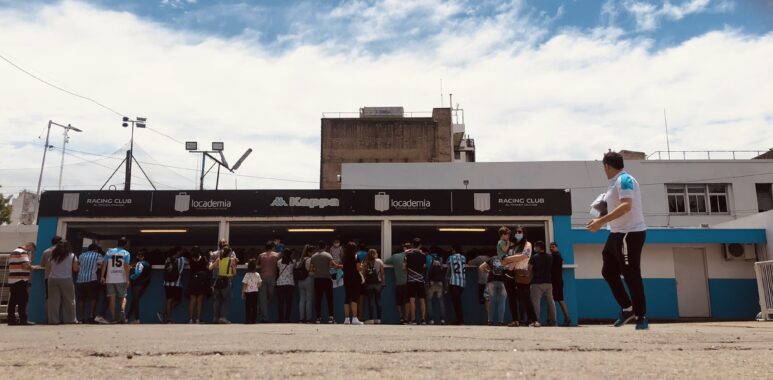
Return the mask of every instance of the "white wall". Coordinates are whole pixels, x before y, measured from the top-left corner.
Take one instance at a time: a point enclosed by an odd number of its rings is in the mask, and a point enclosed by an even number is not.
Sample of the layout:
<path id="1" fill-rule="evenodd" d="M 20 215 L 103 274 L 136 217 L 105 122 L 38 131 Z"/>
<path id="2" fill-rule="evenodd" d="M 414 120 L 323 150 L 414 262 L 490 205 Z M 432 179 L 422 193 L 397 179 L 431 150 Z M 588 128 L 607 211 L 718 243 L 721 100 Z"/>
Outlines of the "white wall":
<path id="1" fill-rule="evenodd" d="M 674 259 L 674 248 L 700 248 L 705 250 L 708 278 L 713 279 L 751 279 L 755 278 L 753 262 L 735 260 L 725 261 L 722 245 L 718 244 L 647 244 L 644 248 L 642 259 L 642 274 L 644 278 L 675 278 Z M 577 266 L 575 273 L 577 279 L 602 279 L 601 271 L 602 265 L 602 253 L 603 245 L 589 245 L 583 244 L 574 246 L 575 262 Z"/>
<path id="2" fill-rule="evenodd" d="M 724 229 L 747 228 L 757 228 L 766 230 L 767 247 L 763 247 L 761 254 L 759 258 L 762 261 L 773 260 L 773 233 L 773 210 L 764 213 L 760 213 L 735 220 L 716 225 L 715 228 Z"/>
<path id="3" fill-rule="evenodd" d="M 626 162 L 626 168 L 642 185 L 644 206 L 648 225 L 654 227 L 680 226 L 696 227 L 703 223 L 716 224 L 755 214 L 758 210 L 755 183 L 773 183 L 773 160 L 751 160 L 673 161 L 648 160 Z M 342 164 L 342 189 L 370 189 L 374 188 L 395 189 L 464 189 L 463 180 L 469 180 L 469 189 L 501 189 L 572 188 L 573 225 L 583 225 L 589 219 L 588 206 L 597 195 L 605 191 L 608 183 L 599 161 L 530 162 L 426 163 L 366 163 Z M 730 184 L 729 215 L 669 216 L 665 183 L 726 183 Z"/>
<path id="4" fill-rule="evenodd" d="M 15 249 L 19 246 L 27 242 L 36 242 L 38 225 L 2 225 L 0 228 L 0 252 L 4 253 L 13 251 Z"/>

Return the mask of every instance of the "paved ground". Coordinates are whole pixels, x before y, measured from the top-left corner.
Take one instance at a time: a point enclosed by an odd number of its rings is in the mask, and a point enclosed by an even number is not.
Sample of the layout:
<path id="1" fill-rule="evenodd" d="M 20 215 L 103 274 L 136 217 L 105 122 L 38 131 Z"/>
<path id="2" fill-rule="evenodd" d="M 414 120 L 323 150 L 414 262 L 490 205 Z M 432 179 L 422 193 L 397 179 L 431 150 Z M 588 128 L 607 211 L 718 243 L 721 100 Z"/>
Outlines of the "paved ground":
<path id="1" fill-rule="evenodd" d="M 573 328 L 518 328 L 471 326 L 459 327 L 442 326 L 244 325 L 141 325 L 0 327 L 0 377 L 10 379 L 71 378 L 223 378 L 402 378 L 465 378 L 470 379 L 515 377 L 546 378 L 770 378 L 773 368 L 773 323 L 750 322 L 746 323 L 709 323 L 653 324 L 650 331 L 636 332 L 631 325 L 619 329 L 603 326 L 589 326 Z"/>

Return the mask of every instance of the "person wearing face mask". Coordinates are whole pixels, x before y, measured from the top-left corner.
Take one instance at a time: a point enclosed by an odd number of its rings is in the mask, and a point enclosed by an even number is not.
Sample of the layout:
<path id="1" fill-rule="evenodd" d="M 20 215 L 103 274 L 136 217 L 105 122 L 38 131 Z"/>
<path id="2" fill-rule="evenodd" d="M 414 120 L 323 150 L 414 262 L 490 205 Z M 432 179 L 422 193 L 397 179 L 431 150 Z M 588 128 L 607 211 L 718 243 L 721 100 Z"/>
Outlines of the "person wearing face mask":
<path id="1" fill-rule="evenodd" d="M 528 241 L 525 230 L 523 226 L 518 226 L 514 230 L 511 247 L 510 248 L 512 255 L 505 261 L 507 266 L 513 268 L 514 279 L 516 292 L 517 304 L 518 309 L 514 315 L 512 320 L 521 319 L 521 324 L 539 327 L 539 323 L 532 305 L 530 288 L 531 284 L 531 276 L 528 266 L 528 262 L 531 257 L 532 251 L 532 244 Z"/>

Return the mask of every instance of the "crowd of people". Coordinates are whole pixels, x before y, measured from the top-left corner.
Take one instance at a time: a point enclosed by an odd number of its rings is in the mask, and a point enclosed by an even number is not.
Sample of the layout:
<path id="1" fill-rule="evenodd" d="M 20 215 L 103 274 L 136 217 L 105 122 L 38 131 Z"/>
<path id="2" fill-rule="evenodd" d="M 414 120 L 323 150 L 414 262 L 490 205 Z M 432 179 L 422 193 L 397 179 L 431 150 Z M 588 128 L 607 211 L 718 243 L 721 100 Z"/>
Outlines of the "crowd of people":
<path id="1" fill-rule="evenodd" d="M 563 299 L 562 268 L 563 262 L 557 245 L 552 242 L 547 250 L 543 241 L 529 242 L 522 226 L 512 229 L 501 227 L 495 253 L 490 256 L 478 255 L 468 260 L 459 245 L 453 245 L 449 253 L 435 247 L 425 248 L 418 237 L 407 243 L 383 262 L 377 250 L 368 248 L 364 243 L 333 241 L 304 246 L 300 253 L 286 246 L 276 237 L 266 243 L 263 253 L 246 260 L 246 271 L 239 284 L 235 282 L 239 260 L 236 253 L 224 239 L 220 241 L 216 250 L 206 252 L 195 246 L 186 251 L 178 246 L 167 253 L 163 266 L 164 304 L 156 314 L 160 323 L 172 323 L 172 317 L 184 298 L 188 298 L 188 323 L 204 323 L 202 311 L 205 299 L 212 298 L 212 323 L 227 324 L 231 294 L 240 293 L 244 303 L 244 321 L 249 324 L 270 322 L 289 323 L 296 308 L 299 323 L 335 323 L 333 295 L 334 283 L 342 283 L 344 290 L 344 324 L 380 324 L 382 319 L 382 293 L 386 284 L 385 265 L 394 267 L 395 285 L 395 303 L 401 324 L 446 324 L 450 317 L 446 312 L 446 295 L 450 300 L 455 324 L 464 324 L 463 297 L 468 267 L 478 271 L 478 298 L 490 325 L 503 325 L 506 304 L 512 316 L 511 326 L 540 326 L 538 312 L 543 299 L 547 304 L 549 325 L 557 325 L 555 301 L 561 306 L 566 327 L 571 321 Z M 44 270 L 46 297 L 45 306 L 49 324 L 98 323 L 139 323 L 141 300 L 150 288 L 152 267 L 146 249 L 140 249 L 132 256 L 127 249 L 128 240 L 120 237 L 114 247 L 105 251 L 98 244 L 90 244 L 80 255 L 76 255 L 70 243 L 55 235 L 51 240 L 52 246 L 43 252 L 40 265 Z M 27 318 L 28 291 L 35 245 L 28 243 L 14 251 L 9 260 L 9 284 L 11 288 L 11 301 L 9 305 L 9 324 L 33 324 Z M 276 304 L 278 319 L 272 321 L 269 311 Z M 190 275 L 182 276 L 186 267 Z M 323 304 L 328 314 L 323 315 Z M 240 286 L 240 292 L 231 289 Z"/>

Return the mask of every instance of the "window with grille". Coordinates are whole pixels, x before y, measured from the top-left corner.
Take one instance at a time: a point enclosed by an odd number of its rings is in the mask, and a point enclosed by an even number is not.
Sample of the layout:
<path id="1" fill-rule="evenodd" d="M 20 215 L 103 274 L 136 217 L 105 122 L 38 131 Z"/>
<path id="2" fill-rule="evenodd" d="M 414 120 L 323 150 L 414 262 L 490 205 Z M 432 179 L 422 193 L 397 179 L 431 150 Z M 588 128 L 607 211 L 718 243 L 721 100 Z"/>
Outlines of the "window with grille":
<path id="1" fill-rule="evenodd" d="M 729 214 L 728 199 L 728 184 L 666 184 L 667 200 L 670 214 L 698 215 L 707 214 Z"/>

